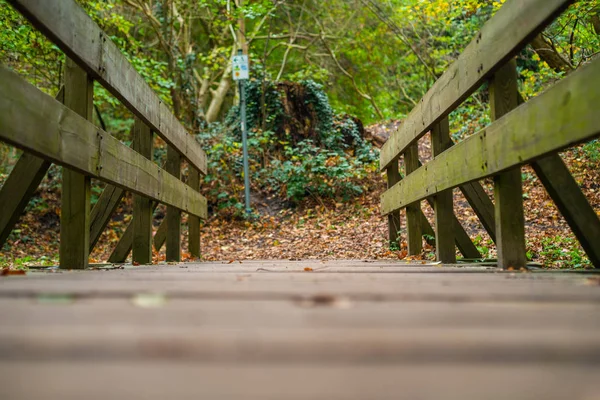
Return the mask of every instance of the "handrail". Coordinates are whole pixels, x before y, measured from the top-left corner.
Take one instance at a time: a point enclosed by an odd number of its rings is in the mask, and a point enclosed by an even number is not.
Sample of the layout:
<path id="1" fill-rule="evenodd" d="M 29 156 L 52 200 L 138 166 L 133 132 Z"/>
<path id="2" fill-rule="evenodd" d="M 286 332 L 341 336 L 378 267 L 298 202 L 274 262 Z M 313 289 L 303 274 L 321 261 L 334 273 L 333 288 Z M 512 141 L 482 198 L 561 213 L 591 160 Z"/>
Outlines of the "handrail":
<path id="1" fill-rule="evenodd" d="M 519 51 L 537 34 L 567 7 L 574 0 L 508 0 L 496 14 L 482 28 L 476 37 L 466 48 L 457 59 L 435 83 L 396 131 L 390 137 L 381 149 L 380 158 L 380 170 L 384 170 L 405 151 L 407 147 L 414 143 L 431 129 L 433 125 L 446 116 L 469 96 L 502 65 Z"/>
<path id="2" fill-rule="evenodd" d="M 45 0 L 8 0 L 11 4 L 30 20 L 32 24 L 49 38 L 72 59 L 89 73 L 91 77 L 99 82 L 116 97 L 121 101 L 168 144 L 174 148 L 195 167 L 205 174 L 207 173 L 207 165 L 206 156 L 200 145 L 186 130 L 124 56 L 118 48 L 100 28 L 74 0 L 49 1 Z"/>
<path id="3" fill-rule="evenodd" d="M 0 139 L 58 164 L 72 168 L 94 177 L 203 218 L 207 217 L 207 203 L 204 197 L 174 176 L 168 173 L 149 160 L 51 97 L 27 82 L 17 74 L 4 67 L 0 67 Z"/>
<path id="4" fill-rule="evenodd" d="M 382 214 L 387 214 L 447 189 L 453 188 L 468 182 L 479 180 L 517 166 L 528 163 L 549 153 L 555 152 L 600 135 L 600 114 L 597 107 L 600 101 L 600 61 L 598 60 L 565 78 L 541 95 L 520 106 L 484 129 L 445 151 L 428 163 L 414 171 L 383 194 L 381 198 Z"/>
<path id="5" fill-rule="evenodd" d="M 436 258 L 443 263 L 456 263 L 456 243 L 467 234 L 454 216 L 452 188 L 459 187 L 496 245 L 498 265 L 505 269 L 526 267 L 525 225 L 520 165 L 530 164 L 596 268 L 600 268 L 600 219 L 563 162 L 557 152 L 600 135 L 600 116 L 596 105 L 600 103 L 600 61 L 596 61 L 569 76 L 541 95 L 519 106 L 518 75 L 515 55 L 574 1 L 567 0 L 507 0 L 500 10 L 490 19 L 458 58 L 434 84 L 381 149 L 380 167 L 387 172 L 388 188 L 381 196 L 382 213 L 388 217 L 390 243 L 400 244 L 400 235 L 392 228 L 400 225 L 400 210 L 406 208 L 407 251 L 412 257 L 421 254 L 423 233 L 431 226 L 421 218 L 420 202 L 425 199 L 434 207 Z M 453 146 L 450 138 L 448 115 L 487 80 L 489 84 L 491 125 Z M 434 159 L 419 168 L 417 142 L 430 131 Z M 489 198 L 479 180 L 494 176 L 494 204 Z M 399 156 L 404 156 L 405 178 L 397 179 Z M 458 248 L 465 257 L 472 258 L 463 244 Z"/>

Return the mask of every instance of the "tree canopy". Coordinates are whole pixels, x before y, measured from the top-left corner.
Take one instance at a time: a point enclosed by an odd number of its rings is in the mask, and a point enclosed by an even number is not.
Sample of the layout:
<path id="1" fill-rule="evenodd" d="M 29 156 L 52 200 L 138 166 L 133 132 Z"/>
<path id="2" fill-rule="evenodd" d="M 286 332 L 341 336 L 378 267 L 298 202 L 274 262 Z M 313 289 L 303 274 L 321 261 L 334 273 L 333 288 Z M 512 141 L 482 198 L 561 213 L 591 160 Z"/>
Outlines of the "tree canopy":
<path id="1" fill-rule="evenodd" d="M 233 0 L 77 0 L 112 38 L 138 70 L 191 128 L 198 128 L 202 123 L 222 120 L 233 101 L 234 91 L 230 75 L 230 58 L 237 51 L 236 34 L 243 20 L 246 41 L 255 77 L 276 81 L 299 81 L 308 78 L 324 85 L 335 109 L 357 116 L 367 123 L 406 115 L 434 81 L 460 53 L 479 29 L 501 6 L 504 0 L 335 0 L 324 2 L 316 0 L 247 0 L 243 3 Z M 582 0 L 577 2 L 541 35 L 519 57 L 522 91 L 527 96 L 534 96 L 548 84 L 593 58 L 600 49 L 599 0 Z M 2 0 L 0 59 L 25 72 L 42 87 L 56 89 L 60 84 L 61 54 Z M 101 106 L 116 105 L 116 101 L 100 90 L 96 101 Z M 470 105 L 476 108 L 478 102 L 476 98 Z"/>

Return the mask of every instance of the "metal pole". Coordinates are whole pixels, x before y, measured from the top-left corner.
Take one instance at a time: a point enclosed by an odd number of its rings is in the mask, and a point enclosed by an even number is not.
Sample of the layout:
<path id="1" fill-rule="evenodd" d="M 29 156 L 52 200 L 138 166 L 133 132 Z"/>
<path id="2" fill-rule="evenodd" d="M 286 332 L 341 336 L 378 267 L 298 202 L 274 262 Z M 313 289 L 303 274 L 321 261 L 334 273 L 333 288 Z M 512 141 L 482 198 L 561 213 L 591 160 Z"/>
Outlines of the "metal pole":
<path id="1" fill-rule="evenodd" d="M 246 111 L 245 88 L 245 80 L 239 80 L 240 101 L 241 121 L 243 148 L 244 183 L 245 189 L 245 205 L 246 211 L 249 215 L 251 213 L 250 198 L 249 163 L 248 160 L 248 149 Z"/>

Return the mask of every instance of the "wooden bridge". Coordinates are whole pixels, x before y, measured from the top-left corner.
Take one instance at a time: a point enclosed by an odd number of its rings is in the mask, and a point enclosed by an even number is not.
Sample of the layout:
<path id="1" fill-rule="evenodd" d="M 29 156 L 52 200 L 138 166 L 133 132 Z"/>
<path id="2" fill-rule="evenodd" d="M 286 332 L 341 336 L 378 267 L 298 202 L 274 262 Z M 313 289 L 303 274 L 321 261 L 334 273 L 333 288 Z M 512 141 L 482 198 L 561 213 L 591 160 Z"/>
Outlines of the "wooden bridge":
<path id="1" fill-rule="evenodd" d="M 200 257 L 200 219 L 208 217 L 206 200 L 200 193 L 200 175 L 206 173 L 206 155 L 111 41 L 73 0 L 8 0 L 68 56 L 63 88 L 55 100 L 7 69 L 0 66 L 0 139 L 25 151 L 0 192 L 0 246 L 5 241 L 52 162 L 63 167 L 60 268 L 47 268 L 0 279 L 0 399 L 156 398 L 307 398 L 600 399 L 600 388 L 595 379 L 600 369 L 600 281 L 595 272 L 517 272 L 526 265 L 520 165 L 531 164 L 597 269 L 600 265 L 600 221 L 556 152 L 600 135 L 600 61 L 595 61 L 567 77 L 540 96 L 524 103 L 518 92 L 514 56 L 572 2 L 564 0 L 508 0 L 422 100 L 382 149 L 380 166 L 387 172 L 389 188 L 382 196 L 382 212 L 388 216 L 390 241 L 399 241 L 400 210 L 406 208 L 408 253 L 420 253 L 423 233 L 435 237 L 439 265 L 368 261 L 258 261 L 122 266 L 131 251 L 133 263 L 151 264 L 152 245 L 166 243 L 168 261 L 180 261 L 181 212 L 190 214 L 190 253 Z M 455 245 L 467 259 L 481 256 L 453 212 L 451 189 L 459 187 L 498 247 L 498 267 L 456 265 Z M 136 115 L 131 149 L 91 122 L 94 80 L 103 85 Z M 485 82 L 490 84 L 492 125 L 456 145 L 450 140 L 448 114 Z M 112 265 L 87 269 L 89 253 L 125 192 L 134 192 L 133 221 L 110 256 Z M 165 169 L 151 161 L 153 133 L 159 135 L 169 145 Z M 430 131 L 435 159 L 422 166 L 415 143 Z M 100 179 L 108 184 L 98 203 L 90 211 L 90 178 Z M 168 206 L 166 221 L 153 238 L 152 214 L 158 202 Z M 435 227 L 429 225 L 419 206 L 424 199 L 435 209 Z M 494 202 L 488 197 L 478 180 L 494 177 Z M 402 179 L 398 161 L 401 156 L 406 173 Z M 187 162 L 188 175 L 182 178 L 182 160 Z"/>

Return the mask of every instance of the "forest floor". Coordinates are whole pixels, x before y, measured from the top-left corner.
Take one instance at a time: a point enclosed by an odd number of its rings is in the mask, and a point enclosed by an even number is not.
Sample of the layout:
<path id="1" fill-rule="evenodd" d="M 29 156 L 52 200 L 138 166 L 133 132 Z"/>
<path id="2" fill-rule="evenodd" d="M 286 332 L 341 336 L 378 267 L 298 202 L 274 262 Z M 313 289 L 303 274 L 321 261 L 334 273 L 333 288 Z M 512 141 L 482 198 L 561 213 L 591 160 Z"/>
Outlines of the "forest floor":
<path id="1" fill-rule="evenodd" d="M 406 259 L 406 245 L 403 241 L 399 249 L 390 250 L 387 238 L 387 219 L 380 215 L 379 198 L 385 187 L 383 175 L 374 172 L 370 179 L 378 183 L 375 190 L 347 202 L 324 199 L 312 199 L 295 208 L 285 208 L 280 201 L 255 195 L 254 201 L 262 216 L 253 221 L 230 220 L 212 216 L 202 227 L 203 260 L 224 260 L 228 262 L 240 262 L 251 259 Z M 569 228 L 530 167 L 522 167 L 528 256 L 531 261 L 553 268 L 582 268 L 590 266 L 584 252 L 575 239 Z M 47 177 L 0 253 L 0 263 L 15 266 L 40 265 L 53 265 L 57 263 L 59 246 L 60 192 L 49 185 Z M 600 156 L 591 157 L 579 147 L 563 153 L 563 158 L 593 207 L 600 211 Z M 127 197 L 119 207 L 90 257 L 91 262 L 105 262 L 131 218 L 131 197 Z M 456 215 L 487 260 L 495 257 L 495 247 L 460 191 L 454 190 Z M 420 154 L 425 162 L 430 156 L 429 140 L 420 140 Z M 416 259 L 435 259 L 435 249 L 425 243 L 423 254 Z M 191 260 L 187 248 L 187 225 L 184 217 L 183 260 Z M 423 201 L 422 208 L 431 223 L 433 218 L 433 210 Z M 164 213 L 164 208 L 159 208 L 155 219 L 155 231 Z M 154 262 L 164 261 L 164 245 L 161 252 L 155 252 Z M 491 196 L 491 179 L 483 182 L 485 188 Z"/>

